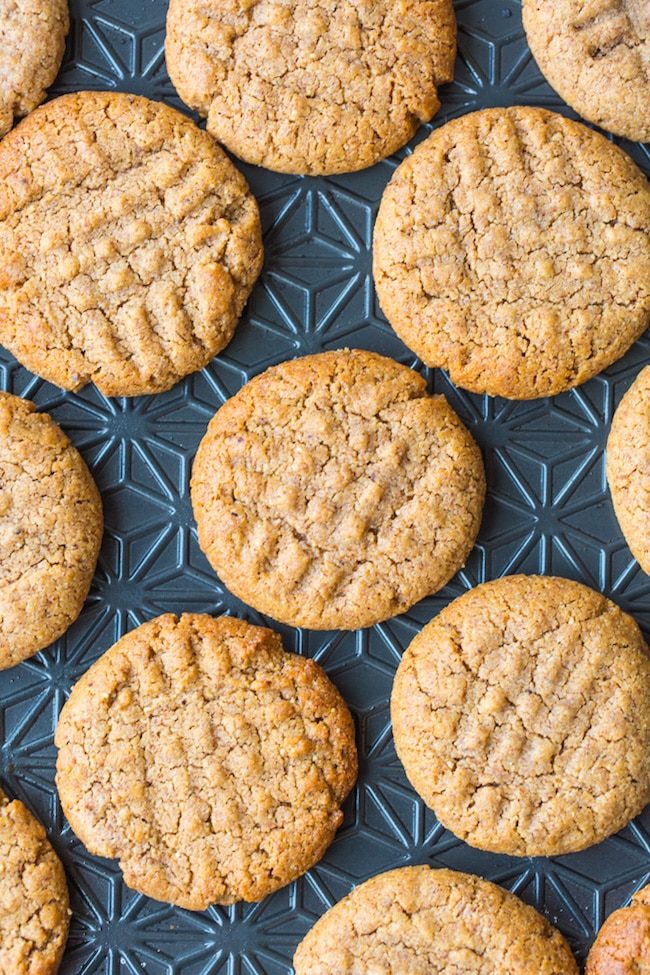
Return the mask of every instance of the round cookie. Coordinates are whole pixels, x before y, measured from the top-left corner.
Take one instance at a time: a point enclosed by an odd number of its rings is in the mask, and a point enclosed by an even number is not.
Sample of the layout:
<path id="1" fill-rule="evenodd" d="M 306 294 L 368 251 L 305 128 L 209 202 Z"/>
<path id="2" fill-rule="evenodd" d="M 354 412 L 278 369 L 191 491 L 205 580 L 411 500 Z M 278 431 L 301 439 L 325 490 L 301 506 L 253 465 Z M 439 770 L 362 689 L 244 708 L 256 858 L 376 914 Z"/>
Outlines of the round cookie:
<path id="1" fill-rule="evenodd" d="M 76 685 L 61 713 L 54 740 L 59 749 L 56 779 L 62 806 L 72 828 L 92 854 L 119 858 L 127 885 L 144 894 L 192 910 L 244 900 L 255 902 L 304 873 L 324 854 L 343 818 L 340 806 L 356 780 L 357 759 L 352 718 L 338 691 L 314 661 L 284 651 L 278 634 L 233 618 L 186 614 L 179 619 L 169 613 L 144 624 L 122 638 L 97 661 Z"/>
<path id="2" fill-rule="evenodd" d="M 464 563 L 477 536 L 485 493 L 485 477 L 479 448 L 443 396 L 427 396 L 425 381 L 417 372 L 372 352 L 339 350 L 283 362 L 252 380 L 217 411 L 197 451 L 191 483 L 192 500 L 202 550 L 227 587 L 255 609 L 285 623 L 317 629 L 366 627 L 404 611 L 420 599 L 440 589 Z"/>
<path id="3" fill-rule="evenodd" d="M 64 952 L 69 926 L 68 890 L 63 866 L 47 839 L 45 830 L 20 801 L 10 801 L 0 790 L 0 936 L 0 971 L 9 975 L 55 975 Z"/>
<path id="4" fill-rule="evenodd" d="M 630 550 L 644 571 L 650 575 L 650 367 L 645 367 L 637 377 L 621 401 L 614 415 L 607 443 L 606 458 L 606 474 L 615 513 Z"/>
<path id="5" fill-rule="evenodd" d="M 522 0 L 522 13 L 528 44 L 541 71 L 549 83 L 571 107 L 588 120 L 615 134 L 636 141 L 650 141 L 650 8 L 645 0 L 589 0 Z"/>
<path id="6" fill-rule="evenodd" d="M 0 391 L 0 670 L 14 665 L 47 646 L 64 633 L 81 611 L 93 577 L 103 533 L 103 521 L 101 499 L 85 462 L 60 428 L 47 414 L 35 412 L 35 404 Z"/>
<path id="7" fill-rule="evenodd" d="M 62 61 L 65 48 L 65 38 L 69 28 L 68 0 L 0 0 L 0 36 L 2 40 L 0 47 L 0 138 L 12 128 L 14 117 L 25 116 L 46 98 L 46 90 L 55 79 Z"/>
<path id="8" fill-rule="evenodd" d="M 578 583 L 554 577 L 512 576 L 485 583 L 454 600 L 413 639 L 397 670 L 391 700 L 391 713 L 396 750 L 411 783 L 444 826 L 473 847 L 517 856 L 558 855 L 587 848 L 624 827 L 650 801 L 650 655 L 635 621 L 602 595 Z"/>
<path id="9" fill-rule="evenodd" d="M 585 975 L 650 975 L 650 887 L 645 887 L 632 896 L 630 905 L 614 912 L 605 920 L 588 955 L 585 971 Z"/>
<path id="10" fill-rule="evenodd" d="M 421 123 L 430 119 L 439 108 L 437 86 L 452 80 L 456 49 L 456 23 L 451 0 L 314 0 L 282 0 L 171 0 L 167 19 L 166 60 L 170 77 L 183 100 L 206 118 L 208 131 L 241 159 L 276 171 L 316 175 L 355 171 L 371 165 L 405 145 Z"/>
<path id="11" fill-rule="evenodd" d="M 645 176 L 619 148 L 583 125 L 537 107 L 488 108 L 459 118 L 434 131 L 396 170 L 382 197 L 374 233 L 373 271 L 380 305 L 397 333 L 425 364 L 447 369 L 453 382 L 473 392 L 522 399 L 553 395 L 586 381 L 624 354 L 650 323 L 650 186 Z"/>
<path id="12" fill-rule="evenodd" d="M 467 975 L 469 971 L 486 975 L 578 975 L 578 968 L 565 939 L 537 911 L 509 892 L 481 878 L 447 869 L 433 869 L 423 865 L 397 869 L 376 876 L 357 887 L 319 919 L 297 948 L 294 958 L 295 975 L 426 975 Z"/>
<path id="13" fill-rule="evenodd" d="M 0 144 L 0 340 L 24 366 L 64 389 L 77 390 L 92 381 L 104 395 L 137 395 L 169 389 L 180 378 L 205 366 L 229 341 L 263 261 L 258 208 L 244 180 L 213 140 L 185 116 L 161 103 L 119 92 L 79 92 L 51 101 L 28 116 Z"/>

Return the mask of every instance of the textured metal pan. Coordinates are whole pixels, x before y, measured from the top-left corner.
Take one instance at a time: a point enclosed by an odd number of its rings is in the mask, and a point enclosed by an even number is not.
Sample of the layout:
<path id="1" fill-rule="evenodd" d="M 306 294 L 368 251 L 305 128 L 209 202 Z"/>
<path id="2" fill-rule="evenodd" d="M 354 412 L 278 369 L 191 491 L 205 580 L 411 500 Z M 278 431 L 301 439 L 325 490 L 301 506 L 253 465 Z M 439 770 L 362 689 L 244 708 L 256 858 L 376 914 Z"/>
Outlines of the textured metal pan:
<path id="1" fill-rule="evenodd" d="M 172 975 L 288 975 L 296 943 L 319 915 L 356 883 L 386 868 L 424 862 L 472 871 L 505 885 L 547 915 L 563 932 L 582 962 L 603 918 L 650 878 L 650 809 L 617 836 L 584 853 L 555 858 L 517 859 L 475 852 L 440 827 L 409 786 L 394 754 L 387 705 L 393 676 L 402 651 L 419 627 L 456 595 L 479 582 L 514 571 L 553 573 L 580 580 L 608 594 L 650 631 L 650 581 L 631 558 L 614 518 L 604 476 L 604 446 L 614 408 L 650 353 L 650 340 L 644 337 L 620 363 L 576 391 L 547 400 L 519 404 L 461 393 L 441 374 L 430 375 L 431 388 L 446 393 L 483 448 L 488 474 L 488 502 L 478 544 L 464 570 L 437 597 L 425 600 L 409 614 L 370 629 L 351 633 L 310 633 L 279 627 L 288 648 L 317 658 L 347 698 L 357 722 L 361 767 L 359 785 L 346 804 L 345 823 L 323 861 L 301 880 L 260 903 L 193 913 L 159 904 L 126 889 L 115 864 L 88 855 L 63 820 L 55 789 L 53 731 L 62 702 L 83 671 L 125 631 L 163 611 L 230 612 L 258 622 L 260 618 L 221 587 L 198 548 L 189 498 L 189 472 L 194 451 L 214 410 L 254 374 L 285 358 L 342 346 L 369 347 L 416 366 L 376 306 L 371 276 L 371 234 L 379 197 L 403 153 L 364 172 L 329 179 L 291 178 L 241 166 L 261 204 L 267 261 L 233 343 L 205 370 L 158 397 L 107 400 L 91 390 L 69 395 L 32 376 L 0 350 L 1 386 L 35 401 L 60 423 L 86 458 L 102 491 L 107 530 L 94 583 L 84 613 L 63 639 L 22 665 L 0 674 L 0 785 L 11 796 L 23 799 L 45 824 L 67 870 L 74 914 L 62 975 L 142 973 Z M 72 0 L 72 25 L 67 56 L 52 94 L 83 88 L 113 88 L 140 93 L 180 106 L 163 65 L 165 0 Z M 442 90 L 443 109 L 432 124 L 480 107 L 516 103 L 542 105 L 573 115 L 542 80 L 524 41 L 519 3 L 494 0 L 458 0 L 459 54 L 455 82 Z M 622 143 L 646 172 L 650 172 L 649 150 Z"/>

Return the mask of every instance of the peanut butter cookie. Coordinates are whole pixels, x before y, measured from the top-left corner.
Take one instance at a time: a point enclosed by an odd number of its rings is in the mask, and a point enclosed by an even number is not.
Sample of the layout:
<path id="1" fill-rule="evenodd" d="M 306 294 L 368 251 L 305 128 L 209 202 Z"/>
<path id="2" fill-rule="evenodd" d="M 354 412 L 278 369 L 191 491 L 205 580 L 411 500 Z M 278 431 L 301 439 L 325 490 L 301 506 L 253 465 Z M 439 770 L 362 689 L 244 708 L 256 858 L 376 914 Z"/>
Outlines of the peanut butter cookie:
<path id="1" fill-rule="evenodd" d="M 529 46 L 540 69 L 549 83 L 567 103 L 586 119 L 617 135 L 636 141 L 650 141 L 650 5 L 644 0 L 522 0 L 522 16 Z"/>
<path id="2" fill-rule="evenodd" d="M 446 869 L 433 869 L 424 865 L 398 869 L 376 876 L 362 884 L 319 919 L 297 948 L 294 958 L 295 975 L 466 975 L 470 971 L 479 975 L 578 975 L 578 968 L 566 941 L 536 910 L 502 888 L 478 877 Z"/>
<path id="3" fill-rule="evenodd" d="M 251 381 L 217 411 L 196 453 L 191 488 L 201 547 L 227 587 L 257 610 L 285 623 L 317 629 L 365 627 L 404 611 L 423 597 L 440 589 L 464 563 L 476 539 L 484 500 L 485 478 L 480 451 L 443 396 L 427 396 L 425 381 L 417 372 L 372 352 L 338 350 L 281 363 Z"/>
<path id="4" fill-rule="evenodd" d="M 523 400 L 556 394 L 586 381 L 624 354 L 650 323 L 650 187 L 645 176 L 620 149 L 586 126 L 539 108 L 515 107 L 482 110 L 452 121 L 435 131 L 399 166 L 383 195 L 374 232 L 374 277 L 381 306 L 397 334 L 428 365 L 447 369 L 454 384 L 475 392 Z"/>
<path id="5" fill-rule="evenodd" d="M 640 373 L 623 398 L 615 412 L 607 444 L 606 459 L 606 474 L 615 512 L 624 536 L 632 553 L 646 573 L 650 574 L 650 367 L 646 367 Z"/>
<path id="6" fill-rule="evenodd" d="M 406 144 L 421 122 L 428 121 L 439 108 L 438 85 L 452 80 L 456 48 L 456 23 L 451 0 L 312 0 L 308 3 L 284 0 L 171 0 L 167 20 L 166 55 L 169 74 L 183 101 L 207 118 L 207 130 L 241 159 L 281 172 L 316 174 L 348 172 L 369 166 Z"/>
<path id="7" fill-rule="evenodd" d="M 0 138 L 12 128 L 14 118 L 26 115 L 46 98 L 46 90 L 54 80 L 61 64 L 65 48 L 65 38 L 69 28 L 68 0 L 0 0 L 0 36 L 2 40 L 0 47 Z"/>
<path id="8" fill-rule="evenodd" d="M 34 404 L 0 391 L 0 670 L 14 665 L 47 646 L 64 633 L 81 611 L 93 577 L 103 532 L 102 506 L 98 491 L 82 458 L 56 423 L 46 414 L 35 412 Z"/>
<path id="9" fill-rule="evenodd" d="M 127 885 L 154 898 L 197 911 L 215 903 L 258 900 L 304 873 L 324 854 L 344 816 L 339 808 L 356 780 L 357 759 L 351 715 L 336 689 L 316 662 L 284 651 L 278 634 L 236 619 L 187 613 L 179 619 L 167 613 L 127 634 L 102 656 L 77 683 L 61 713 L 54 740 L 58 748 L 57 783 L 63 808 L 72 828 L 92 854 L 119 858 Z"/>
<path id="10" fill-rule="evenodd" d="M 58 970 L 66 944 L 69 924 L 68 891 L 63 866 L 46 837 L 45 830 L 20 801 L 10 801 L 0 790 L 0 974 L 5 975 L 53 975 Z"/>
<path id="11" fill-rule="evenodd" d="M 587 848 L 625 826 L 650 801 L 650 655 L 635 621 L 602 595 L 578 583 L 554 577 L 512 576 L 485 583 L 454 600 L 413 639 L 397 670 L 390 706 L 396 749 L 411 783 L 443 824 L 473 847 L 520 856 L 562 854 Z"/>
<path id="12" fill-rule="evenodd" d="M 612 913 L 604 922 L 589 953 L 584 975 L 650 975 L 650 887 L 645 887 L 632 896 L 630 905 Z"/>
<path id="13" fill-rule="evenodd" d="M 166 390 L 182 377 L 205 366 L 228 342 L 263 262 L 258 209 L 246 183 L 211 137 L 174 109 L 141 97 L 114 92 L 82 92 L 58 98 L 33 112 L 0 143 L 0 341 L 28 368 L 64 389 L 77 390 L 91 381 L 106 395 L 136 395 Z"/>

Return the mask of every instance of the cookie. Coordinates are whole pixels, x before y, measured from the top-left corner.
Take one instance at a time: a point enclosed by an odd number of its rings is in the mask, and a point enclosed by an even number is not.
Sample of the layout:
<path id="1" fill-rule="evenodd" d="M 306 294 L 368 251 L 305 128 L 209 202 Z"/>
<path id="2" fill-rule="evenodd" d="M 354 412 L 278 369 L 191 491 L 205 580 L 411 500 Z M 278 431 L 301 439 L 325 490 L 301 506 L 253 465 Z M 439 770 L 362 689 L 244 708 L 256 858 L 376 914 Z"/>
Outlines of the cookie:
<path id="1" fill-rule="evenodd" d="M 0 34 L 2 41 L 0 48 L 0 138 L 12 128 L 14 118 L 26 115 L 45 99 L 47 89 L 55 79 L 62 61 L 65 48 L 65 38 L 69 29 L 68 0 L 0 0 Z"/>
<path id="2" fill-rule="evenodd" d="M 5 975 L 53 975 L 58 969 L 65 947 L 69 925 L 68 891 L 63 867 L 47 838 L 43 827 L 19 800 L 11 801 L 0 790 L 0 971 Z"/>
<path id="3" fill-rule="evenodd" d="M 413 639 L 398 668 L 390 702 L 396 750 L 411 783 L 444 826 L 475 848 L 518 856 L 557 855 L 587 848 L 624 827 L 650 801 L 650 655 L 635 621 L 602 595 L 578 583 L 555 577 L 512 576 L 485 583 L 454 600 Z"/>
<path id="4" fill-rule="evenodd" d="M 455 384 L 474 392 L 522 400 L 553 395 L 586 381 L 624 354 L 650 323 L 650 185 L 644 175 L 620 149 L 582 124 L 536 107 L 489 108 L 449 122 L 432 133 L 398 168 L 382 197 L 374 233 L 373 271 L 380 305 L 397 333 L 425 364 L 446 369 Z"/>
<path id="5" fill-rule="evenodd" d="M 607 443 L 606 458 L 606 474 L 615 513 L 624 536 L 632 553 L 646 573 L 650 574 L 650 367 L 646 367 L 639 374 L 621 401 L 614 415 Z"/>
<path id="6" fill-rule="evenodd" d="M 365 627 L 404 611 L 423 597 L 440 589 L 464 563 L 478 532 L 485 491 L 485 477 L 479 448 L 443 396 L 427 396 L 425 381 L 417 372 L 372 352 L 339 350 L 283 362 L 252 380 L 216 412 L 199 447 L 192 474 L 191 495 L 202 550 L 229 590 L 256 609 L 281 622 L 316 629 Z"/>
<path id="7" fill-rule="evenodd" d="M 83 459 L 60 428 L 47 414 L 35 412 L 35 404 L 0 391 L 0 670 L 14 665 L 47 646 L 63 634 L 80 613 L 92 582 L 103 532 L 103 516 L 100 496 Z"/>
<path id="8" fill-rule="evenodd" d="M 536 910 L 511 893 L 481 878 L 447 869 L 435 869 L 422 865 L 397 869 L 376 876 L 357 887 L 319 919 L 297 948 L 294 958 L 295 975 L 453 975 L 465 975 L 469 972 L 490 975 L 578 975 L 578 968 L 565 939 Z"/>
<path id="9" fill-rule="evenodd" d="M 144 624 L 122 638 L 97 661 L 76 685 L 61 713 L 54 740 L 59 749 L 56 779 L 62 806 L 72 828 L 92 854 L 119 858 L 127 885 L 144 894 L 192 910 L 239 901 L 256 901 L 303 874 L 322 856 L 343 819 L 340 805 L 356 781 L 357 763 L 352 717 L 337 690 L 316 662 L 284 651 L 278 634 L 237 619 L 186 613 L 179 619 L 169 613 Z"/>
<path id="10" fill-rule="evenodd" d="M 632 897 L 630 905 L 614 912 L 605 920 L 588 955 L 585 971 L 585 975 L 648 975 L 650 971 L 650 885 L 639 891 Z"/>
<path id="11" fill-rule="evenodd" d="M 650 141 L 650 8 L 645 0 L 522 0 L 523 23 L 531 51 L 543 75 L 559 95 L 584 118 L 615 134 L 636 141 Z"/>
<path id="12" fill-rule="evenodd" d="M 311 0 L 307 3 L 290 0 L 171 0 L 167 20 L 166 61 L 171 79 L 183 101 L 207 118 L 208 131 L 241 159 L 276 171 L 316 175 L 349 172 L 369 166 L 404 146 L 422 122 L 428 121 L 439 108 L 438 86 L 452 80 L 456 49 L 456 25 L 452 0 Z"/>
<path id="13" fill-rule="evenodd" d="M 185 116 L 161 103 L 119 92 L 79 92 L 51 101 L 28 116 L 0 144 L 0 341 L 29 369 L 62 388 L 76 391 L 91 381 L 107 396 L 145 394 L 168 389 L 182 377 L 203 367 L 229 342 L 263 260 L 258 209 L 245 181 L 212 139 Z"/>

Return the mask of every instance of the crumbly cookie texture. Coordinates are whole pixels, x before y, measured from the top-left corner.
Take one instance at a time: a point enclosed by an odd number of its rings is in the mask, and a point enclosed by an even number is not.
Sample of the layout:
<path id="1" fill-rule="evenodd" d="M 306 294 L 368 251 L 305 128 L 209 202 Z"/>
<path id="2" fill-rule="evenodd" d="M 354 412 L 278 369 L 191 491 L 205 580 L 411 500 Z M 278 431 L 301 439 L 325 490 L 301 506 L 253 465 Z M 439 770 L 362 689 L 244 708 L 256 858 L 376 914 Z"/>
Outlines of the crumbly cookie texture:
<path id="1" fill-rule="evenodd" d="M 473 847 L 519 856 L 562 854 L 587 848 L 625 826 L 650 801 L 650 657 L 636 622 L 606 598 L 579 583 L 553 577 L 512 576 L 485 583 L 452 602 L 415 637 L 398 667 L 390 704 L 396 749 L 413 786 L 445 826 Z"/>
<path id="2" fill-rule="evenodd" d="M 2 42 L 0 49 L 0 138 L 12 128 L 14 118 L 26 115 L 46 98 L 46 90 L 54 80 L 61 64 L 65 48 L 65 38 L 69 29 L 68 0 L 0 0 L 0 35 Z"/>
<path id="3" fill-rule="evenodd" d="M 0 974 L 5 975 L 53 975 L 58 969 L 65 948 L 69 924 L 68 892 L 63 866 L 46 837 L 45 830 L 20 801 L 11 801 L 0 790 Z"/>
<path id="4" fill-rule="evenodd" d="M 586 962 L 585 975 L 648 975 L 650 971 L 650 885 L 639 891 L 632 897 L 630 905 L 614 912 L 605 920 L 591 948 Z"/>
<path id="5" fill-rule="evenodd" d="M 102 506 L 99 493 L 84 461 L 58 425 L 46 414 L 36 412 L 34 404 L 7 393 L 0 392 L 0 670 L 14 665 L 47 646 L 64 633 L 81 611 L 93 577 L 103 532 Z"/>
<path id="6" fill-rule="evenodd" d="M 650 141 L 650 8 L 645 0 L 522 0 L 522 16 L 529 46 L 540 69 L 553 88 L 583 117 L 611 132 L 635 141 Z"/>
<path id="7" fill-rule="evenodd" d="M 421 598 L 441 588 L 464 563 L 478 532 L 485 491 L 485 477 L 479 448 L 443 396 L 428 396 L 424 378 L 405 366 L 372 352 L 343 350 L 304 357 L 273 367 L 246 385 L 217 411 L 198 449 L 192 476 L 192 498 L 201 547 L 227 587 L 249 604 L 281 622 L 318 629 L 365 627 L 406 610 Z"/>
<path id="8" fill-rule="evenodd" d="M 475 392 L 521 400 L 552 395 L 582 383 L 619 358 L 650 324 L 650 183 L 630 159 L 604 137 L 581 124 L 540 108 L 517 107 L 482 110 L 452 121 L 432 133 L 398 168 L 382 197 L 374 233 L 373 271 L 381 307 L 399 336 L 428 365 L 447 369 L 454 383 Z"/>
<path id="9" fill-rule="evenodd" d="M 93 854 L 119 858 L 126 884 L 144 894 L 193 910 L 244 900 L 255 902 L 304 873 L 322 856 L 343 819 L 340 805 L 356 781 L 357 761 L 352 718 L 338 691 L 314 661 L 283 651 L 279 635 L 236 619 L 185 613 L 180 619 L 168 614 L 152 620 L 126 635 L 97 661 L 74 687 L 56 728 L 57 784 L 63 808 L 73 830 Z"/>
<path id="10" fill-rule="evenodd" d="M 606 458 L 606 474 L 615 513 L 628 546 L 644 571 L 650 575 L 650 366 L 642 370 L 621 401 L 614 415 L 607 443 Z"/>
<path id="11" fill-rule="evenodd" d="M 429 975 L 465 975 L 469 971 L 487 975 L 577 975 L 578 967 L 564 938 L 534 909 L 509 892 L 478 877 L 446 869 L 432 869 L 426 865 L 398 869 L 376 876 L 362 884 L 319 919 L 297 948 L 294 958 L 295 975 Z"/>
<path id="12" fill-rule="evenodd" d="M 0 144 L 0 341 L 28 368 L 64 389 L 77 390 L 91 381 L 106 395 L 135 395 L 166 390 L 182 377 L 205 366 L 229 341 L 263 261 L 258 209 L 246 183 L 211 137 L 178 111 L 142 97 L 114 92 L 79 92 L 48 102 L 21 122 Z"/>
<path id="13" fill-rule="evenodd" d="M 171 0 L 167 20 L 166 57 L 169 74 L 182 99 L 207 118 L 207 130 L 242 159 L 281 172 L 316 174 L 348 172 L 369 166 L 405 145 L 421 122 L 428 121 L 439 108 L 437 86 L 452 79 L 456 48 L 456 23 L 451 0 L 307 0 Z"/>

